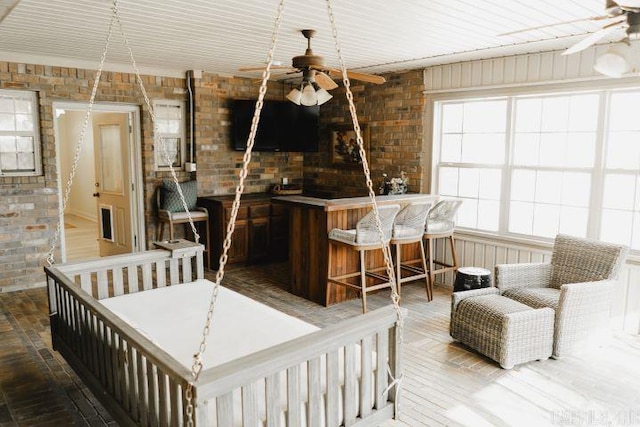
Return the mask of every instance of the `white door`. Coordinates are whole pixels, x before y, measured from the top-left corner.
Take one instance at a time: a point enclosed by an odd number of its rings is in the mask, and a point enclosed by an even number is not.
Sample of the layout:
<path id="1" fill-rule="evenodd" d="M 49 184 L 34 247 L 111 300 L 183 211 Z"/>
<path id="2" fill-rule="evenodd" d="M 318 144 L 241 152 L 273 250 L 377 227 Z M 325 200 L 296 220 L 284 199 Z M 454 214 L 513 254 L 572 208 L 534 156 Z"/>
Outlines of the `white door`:
<path id="1" fill-rule="evenodd" d="M 131 194 L 132 184 L 129 167 L 130 163 L 128 158 L 131 143 L 130 118 L 129 113 L 104 113 L 93 116 L 94 153 L 96 172 L 96 179 L 94 196 L 96 201 L 99 234 L 98 239 L 100 256 L 106 256 L 124 253 L 128 253 L 133 251 L 131 208 Z"/>

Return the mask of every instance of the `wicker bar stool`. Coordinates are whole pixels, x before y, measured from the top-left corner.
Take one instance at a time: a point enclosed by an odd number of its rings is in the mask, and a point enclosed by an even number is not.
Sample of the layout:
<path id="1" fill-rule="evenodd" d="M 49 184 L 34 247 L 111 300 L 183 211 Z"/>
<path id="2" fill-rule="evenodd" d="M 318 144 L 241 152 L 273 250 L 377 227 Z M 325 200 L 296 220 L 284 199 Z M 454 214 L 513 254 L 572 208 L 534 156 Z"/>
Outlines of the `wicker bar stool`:
<path id="1" fill-rule="evenodd" d="M 427 288 L 427 297 L 430 302 L 433 297 L 433 284 L 435 280 L 435 275 L 451 271 L 457 271 L 458 267 L 458 262 L 453 235 L 455 226 L 455 216 L 459 207 L 463 202 L 459 200 L 441 200 L 432 207 L 427 216 L 425 231 L 423 237 L 425 241 L 427 252 L 429 275 L 429 282 Z M 443 261 L 438 261 L 434 260 L 434 240 L 439 238 L 445 238 L 449 241 L 452 260 L 452 264 L 448 264 Z M 436 264 L 441 268 L 434 268 Z"/>
<path id="2" fill-rule="evenodd" d="M 396 279 L 398 287 L 398 293 L 400 293 L 402 283 L 425 279 L 425 287 L 428 293 L 429 282 L 428 277 L 428 270 L 424 247 L 422 243 L 425 227 L 426 218 L 432 205 L 431 202 L 426 201 L 424 202 L 416 202 L 406 205 L 396 216 L 393 228 L 393 233 L 390 243 L 395 248 L 395 257 Z M 402 246 L 419 243 L 420 253 L 420 258 L 402 261 Z M 409 272 L 409 275 L 402 275 L 403 270 Z"/>
<path id="3" fill-rule="evenodd" d="M 366 293 L 390 287 L 389 277 L 378 272 L 386 268 L 366 269 L 366 251 L 379 250 L 390 241 L 395 217 L 400 209 L 399 204 L 383 205 L 378 207 L 379 214 L 385 239 L 381 242 L 375 220 L 374 211 L 370 211 L 358 221 L 355 229 L 344 230 L 335 228 L 329 232 L 329 249 L 328 270 L 332 272 L 332 245 L 342 245 L 357 251 L 359 256 L 359 271 L 328 277 L 328 282 L 338 285 L 358 290 L 362 299 L 363 313 L 367 312 Z M 349 279 L 359 277 L 358 283 L 350 283 Z M 373 284 L 367 285 L 367 277 L 374 279 Z"/>

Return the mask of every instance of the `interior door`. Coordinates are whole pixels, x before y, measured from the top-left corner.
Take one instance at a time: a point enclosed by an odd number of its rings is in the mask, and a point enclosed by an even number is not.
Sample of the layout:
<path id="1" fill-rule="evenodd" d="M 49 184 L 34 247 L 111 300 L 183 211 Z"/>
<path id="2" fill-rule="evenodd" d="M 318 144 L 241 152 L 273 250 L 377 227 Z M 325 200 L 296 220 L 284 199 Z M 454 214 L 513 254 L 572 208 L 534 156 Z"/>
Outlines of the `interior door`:
<path id="1" fill-rule="evenodd" d="M 99 234 L 98 239 L 100 256 L 106 256 L 124 253 L 133 252 L 131 208 L 131 181 L 128 158 L 130 139 L 129 113 L 102 113 L 93 115 L 93 128 L 96 174 L 95 193 Z"/>

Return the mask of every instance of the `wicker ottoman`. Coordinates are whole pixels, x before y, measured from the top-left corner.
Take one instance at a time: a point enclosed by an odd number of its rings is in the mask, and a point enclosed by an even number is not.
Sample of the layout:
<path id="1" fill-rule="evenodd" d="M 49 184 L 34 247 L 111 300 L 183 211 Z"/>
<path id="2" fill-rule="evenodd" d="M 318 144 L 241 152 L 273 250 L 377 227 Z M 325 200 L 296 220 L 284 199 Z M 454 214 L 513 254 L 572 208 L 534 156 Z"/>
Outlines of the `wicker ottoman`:
<path id="1" fill-rule="evenodd" d="M 491 288 L 486 290 L 460 292 L 453 294 L 450 334 L 454 338 L 496 361 L 505 369 L 510 369 L 517 364 L 549 358 L 552 354 L 554 325 L 554 310 L 550 308 L 535 309 L 500 295 L 497 289 Z"/>

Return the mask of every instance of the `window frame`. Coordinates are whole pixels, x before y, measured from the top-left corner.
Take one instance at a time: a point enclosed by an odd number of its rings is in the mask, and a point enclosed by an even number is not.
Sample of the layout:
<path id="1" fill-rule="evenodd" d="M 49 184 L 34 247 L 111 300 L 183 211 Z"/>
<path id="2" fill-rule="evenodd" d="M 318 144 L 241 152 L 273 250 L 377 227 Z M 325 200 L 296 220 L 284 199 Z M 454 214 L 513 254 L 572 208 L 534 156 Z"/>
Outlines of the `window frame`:
<path id="1" fill-rule="evenodd" d="M 514 233 L 508 231 L 510 203 L 511 199 L 512 173 L 515 168 L 522 168 L 513 164 L 513 153 L 515 116 L 514 111 L 515 99 L 527 97 L 543 97 L 595 93 L 599 95 L 599 101 L 595 147 L 595 157 L 592 175 L 586 237 L 598 239 L 601 233 L 601 227 L 604 193 L 604 176 L 611 171 L 606 165 L 606 141 L 609 131 L 609 113 L 612 95 L 618 92 L 629 92 L 640 91 L 640 84 L 627 81 L 605 81 L 598 82 L 592 81 L 540 84 L 522 87 L 506 87 L 434 93 L 429 96 L 428 103 L 432 112 L 432 120 L 426 130 L 426 139 L 431 145 L 430 155 L 431 171 L 429 175 L 431 193 L 436 194 L 440 185 L 439 168 L 445 166 L 457 167 L 461 166 L 481 168 L 487 165 L 467 163 L 443 163 L 439 161 L 441 152 L 442 104 L 451 102 L 486 101 L 503 98 L 508 98 L 505 152 L 505 163 L 501 169 L 503 175 L 501 191 L 499 224 L 497 232 L 473 228 L 458 226 L 460 232 L 470 236 L 489 237 L 503 240 L 520 242 L 524 244 L 540 244 L 547 245 L 554 240 L 545 236 Z M 576 169 L 560 167 L 559 171 L 573 171 Z M 634 254 L 640 254 L 640 249 L 633 249 Z M 640 178 L 640 170 L 635 174 Z"/>
<path id="2" fill-rule="evenodd" d="M 22 170 L 10 171 L 3 171 L 0 163 L 0 177 L 33 176 L 43 176 L 41 140 L 40 133 L 41 131 L 39 115 L 39 107 L 38 92 L 29 90 L 0 89 L 0 94 L 6 94 L 10 96 L 15 96 L 31 103 L 33 114 L 33 131 L 6 131 L 0 130 L 0 136 L 28 136 L 33 138 L 34 169 L 31 171 Z"/>
<path id="3" fill-rule="evenodd" d="M 154 114 L 157 120 L 157 114 L 158 108 L 165 106 L 176 106 L 180 107 L 181 116 L 180 121 L 180 131 L 177 133 L 159 133 L 157 138 L 180 138 L 180 142 L 178 149 L 179 162 L 177 162 L 177 166 L 173 166 L 173 170 L 184 170 L 186 161 L 186 152 L 187 148 L 186 135 L 186 117 L 187 105 L 186 101 L 167 99 L 154 99 L 153 104 Z M 171 168 L 167 165 L 158 165 L 157 153 L 160 147 L 155 145 L 158 140 L 155 136 L 156 129 L 154 128 L 153 160 L 154 164 L 154 171 L 162 172 L 163 171 L 170 171 Z"/>

